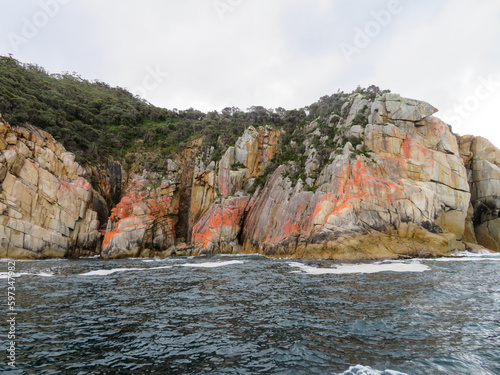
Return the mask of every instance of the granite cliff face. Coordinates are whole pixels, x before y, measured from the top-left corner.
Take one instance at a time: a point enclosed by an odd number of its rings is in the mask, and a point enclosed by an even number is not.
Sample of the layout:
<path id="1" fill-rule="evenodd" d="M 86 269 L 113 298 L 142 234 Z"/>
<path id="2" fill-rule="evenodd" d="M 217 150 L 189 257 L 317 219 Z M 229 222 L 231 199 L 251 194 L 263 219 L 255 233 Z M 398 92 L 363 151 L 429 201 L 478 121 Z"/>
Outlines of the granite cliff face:
<path id="1" fill-rule="evenodd" d="M 250 128 L 238 140 L 234 147 L 229 147 L 219 163 L 211 163 L 205 167 L 203 161 L 199 160 L 194 179 L 195 183 L 192 199 L 193 217 L 192 244 L 196 251 L 201 253 L 224 252 L 236 252 L 240 249 L 238 237 L 244 224 L 246 215 L 251 206 L 251 196 L 250 191 L 256 190 L 256 179 L 262 175 L 264 171 L 276 154 L 280 132 L 269 127 Z"/>
<path id="2" fill-rule="evenodd" d="M 460 151 L 468 172 L 468 179 L 471 191 L 471 206 L 473 210 L 473 221 L 475 229 L 475 238 L 477 243 L 491 250 L 500 251 L 500 150 L 483 137 L 464 136 L 459 139 L 460 145 Z"/>
<path id="3" fill-rule="evenodd" d="M 92 170 L 109 205 L 110 197 L 121 192 L 121 199 L 109 216 L 103 214 L 104 201 L 83 177 L 84 172 L 69 154 L 47 134 L 34 129 L 13 129 L 3 122 L 0 134 L 0 179 L 2 186 L 0 193 L 0 229 L 3 257 L 47 257 L 100 254 L 105 258 L 141 257 L 230 253 L 260 253 L 271 256 L 311 258 L 374 258 L 404 256 L 440 256 L 457 250 L 486 248 L 500 252 L 500 150 L 481 137 L 455 136 L 449 126 L 433 115 L 437 109 L 426 103 L 386 93 L 377 97 L 359 94 L 350 94 L 335 113 L 321 114 L 300 129 L 283 129 L 264 125 L 247 128 L 234 145 L 228 148 L 218 158 L 214 147 L 205 146 L 201 137 L 184 146 L 175 158 L 169 159 L 163 172 L 142 171 L 125 184 L 119 164 L 106 167 L 106 171 Z M 98 228 L 108 220 L 102 245 Z M 106 181 L 106 174 L 114 175 L 114 180 Z"/>
<path id="4" fill-rule="evenodd" d="M 174 161 L 169 160 L 167 172 L 165 176 L 144 172 L 143 175 L 134 179 L 119 203 L 112 211 L 108 222 L 101 255 L 106 259 L 145 256 L 161 256 L 172 255 L 172 251 L 166 252 L 175 245 L 175 226 L 178 220 L 179 201 L 178 186 L 179 181 L 178 168 Z"/>
<path id="5" fill-rule="evenodd" d="M 223 250 L 227 252 L 237 251 L 237 238 L 242 226 L 247 205 L 250 199 L 249 190 L 254 189 L 255 179 L 261 175 L 269 162 L 276 154 L 279 132 L 268 127 L 257 128 L 249 127 L 233 147 L 229 147 L 219 162 L 211 161 L 205 165 L 204 160 L 210 159 L 214 149 L 200 151 L 201 142 L 194 142 L 189 145 L 177 161 L 169 160 L 166 175 L 162 176 L 146 172 L 131 183 L 123 199 L 112 212 L 103 244 L 102 256 L 106 258 L 115 258 L 145 256 L 168 256 L 218 252 Z M 185 185 L 186 177 L 188 175 L 189 191 Z M 184 229 L 189 238 L 180 233 Z"/>
<path id="6" fill-rule="evenodd" d="M 273 256 L 312 258 L 371 258 L 401 256 L 440 256 L 458 250 L 482 248 L 476 243 L 493 250 L 498 250 L 498 185 L 498 149 L 485 140 L 475 137 L 469 148 L 472 161 L 464 165 L 463 154 L 467 146 L 462 145 L 447 124 L 432 115 L 438 110 L 426 103 L 401 97 L 394 94 L 386 94 L 371 101 L 361 95 L 352 95 L 342 109 L 344 117 L 332 115 L 324 124 L 316 120 L 307 127 L 309 136 L 304 142 L 306 163 L 302 166 L 292 163 L 280 165 L 269 178 L 265 186 L 250 197 L 240 190 L 238 196 L 217 200 L 193 228 L 193 246 L 200 252 L 257 252 Z M 318 146 L 328 141 L 326 136 L 321 136 L 320 127 L 332 128 L 334 150 L 325 164 L 318 162 Z M 296 168 L 302 168 L 306 173 L 296 181 L 289 176 Z M 321 137 L 320 142 L 314 142 L 314 136 Z"/>
<path id="7" fill-rule="evenodd" d="M 257 196 L 246 220 L 242 236 L 245 252 L 257 248 L 264 254 L 308 258 L 367 258 L 400 255 L 425 256 L 446 254 L 455 249 L 463 249 L 464 228 L 470 196 L 466 170 L 460 157 L 457 143 L 448 126 L 432 115 L 436 110 L 428 104 L 402 98 L 390 93 L 370 103 L 360 96 L 354 98 L 347 119 L 336 124 L 338 139 L 356 138 L 356 149 L 348 141 L 340 153 L 333 152 L 327 164 L 320 167 L 311 189 L 305 189 L 301 180 L 294 185 L 285 175 L 285 167 L 280 167 L 271 177 L 262 193 Z M 362 126 L 351 123 L 361 110 L 368 114 L 368 124 Z"/>
<path id="8" fill-rule="evenodd" d="M 84 170 L 75 161 L 74 155 L 66 151 L 63 146 L 47 133 L 32 127 L 22 128 L 13 128 L 0 118 L 0 257 L 35 259 L 71 256 L 89 256 L 99 254 L 101 239 L 99 228 L 98 214 L 94 209 L 102 204 L 102 198 L 95 193 L 89 182 L 82 177 Z"/>

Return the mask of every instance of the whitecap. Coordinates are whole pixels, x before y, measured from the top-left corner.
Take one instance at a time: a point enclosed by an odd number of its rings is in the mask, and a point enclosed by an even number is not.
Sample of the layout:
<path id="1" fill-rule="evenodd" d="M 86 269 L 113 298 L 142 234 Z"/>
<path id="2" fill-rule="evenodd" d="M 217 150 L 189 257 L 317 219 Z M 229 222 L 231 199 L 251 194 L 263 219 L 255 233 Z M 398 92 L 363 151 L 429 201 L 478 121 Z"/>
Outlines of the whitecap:
<path id="1" fill-rule="evenodd" d="M 458 251 L 452 254 L 451 253 L 451 257 L 480 257 L 486 255 L 494 255 L 495 253 L 486 249 L 481 249 L 473 252 L 467 251 Z"/>
<path id="2" fill-rule="evenodd" d="M 105 270 L 106 269 L 92 271 L 80 274 L 78 275 L 83 276 L 104 276 L 112 274 L 117 272 L 138 271 L 143 271 L 161 269 L 165 269 L 172 268 L 172 266 L 165 266 L 161 267 L 139 268 L 121 268 Z"/>
<path id="3" fill-rule="evenodd" d="M 458 251 L 452 254 L 448 257 L 436 258 L 432 260 L 442 262 L 457 262 L 464 261 L 462 262 L 473 261 L 500 261 L 500 253 L 491 251 L 484 249 L 473 252 L 467 251 Z"/>
<path id="4" fill-rule="evenodd" d="M 367 273 L 390 272 L 422 272 L 430 270 L 429 266 L 416 262 L 384 262 L 353 264 L 343 264 L 339 265 L 334 268 L 321 268 L 309 266 L 298 262 L 289 262 L 288 264 L 292 267 L 296 267 L 305 273 L 314 275 L 329 274 L 352 274 Z"/>
<path id="5" fill-rule="evenodd" d="M 218 262 L 191 263 L 181 264 L 180 266 L 186 267 L 207 268 L 215 268 L 230 265 L 237 264 L 241 264 L 245 263 L 244 261 L 234 260 L 230 261 Z"/>
<path id="6" fill-rule="evenodd" d="M 463 256 L 459 257 L 447 257 L 432 259 L 433 261 L 444 262 L 458 262 L 477 261 L 500 261 L 500 257 L 478 257 L 480 256 L 468 257 Z"/>
<path id="7" fill-rule="evenodd" d="M 392 370 L 379 371 L 372 368 L 368 366 L 356 365 L 357 366 L 352 366 L 346 371 L 338 375 L 407 375 L 407 374 L 400 372 Z"/>
<path id="8" fill-rule="evenodd" d="M 153 258 L 141 259 L 141 261 L 146 263 L 163 262 L 175 262 L 182 261 L 185 259 L 178 258 L 167 257 L 163 258 Z"/>
<path id="9" fill-rule="evenodd" d="M 262 254 L 256 253 L 247 253 L 249 254 L 243 253 L 238 253 L 236 254 L 218 254 L 214 256 L 217 257 L 253 257 L 257 256 L 259 257 L 270 258 Z"/>

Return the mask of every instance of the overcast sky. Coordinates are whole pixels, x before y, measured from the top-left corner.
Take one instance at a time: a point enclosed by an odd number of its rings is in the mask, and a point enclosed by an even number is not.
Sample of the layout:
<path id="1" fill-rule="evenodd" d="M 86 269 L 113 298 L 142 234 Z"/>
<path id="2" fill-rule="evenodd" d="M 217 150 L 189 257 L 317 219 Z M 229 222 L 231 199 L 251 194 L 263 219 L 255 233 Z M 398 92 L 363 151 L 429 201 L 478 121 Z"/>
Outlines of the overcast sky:
<path id="1" fill-rule="evenodd" d="M 405 96 L 429 102 L 441 111 L 436 115 L 451 124 L 455 132 L 485 136 L 500 147 L 500 2 L 492 0 L 351 0 L 68 0 L 0 0 L 2 23 L 0 35 L 0 54 L 11 54 L 22 62 L 37 63 L 53 73 L 66 71 L 79 73 L 83 78 L 102 80 L 114 86 L 125 87 L 160 107 L 184 109 L 192 107 L 205 111 L 234 106 L 244 109 L 254 105 L 292 109 L 309 105 L 321 96 L 374 84 Z"/>

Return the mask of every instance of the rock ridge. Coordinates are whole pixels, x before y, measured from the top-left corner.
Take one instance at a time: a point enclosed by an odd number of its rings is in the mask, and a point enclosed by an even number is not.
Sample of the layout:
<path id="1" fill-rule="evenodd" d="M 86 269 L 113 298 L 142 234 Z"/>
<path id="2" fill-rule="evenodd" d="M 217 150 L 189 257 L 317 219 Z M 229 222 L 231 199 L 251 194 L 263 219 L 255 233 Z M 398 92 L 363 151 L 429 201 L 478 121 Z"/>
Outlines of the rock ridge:
<path id="1" fill-rule="evenodd" d="M 4 257 L 35 258 L 91 255 L 100 254 L 104 259 L 228 253 L 257 253 L 278 257 L 336 259 L 443 256 L 457 250 L 500 249 L 500 150 L 484 138 L 454 135 L 450 126 L 435 116 L 437 109 L 425 102 L 385 92 L 378 96 L 356 93 L 345 97 L 332 111 L 320 114 L 306 124 L 284 129 L 263 124 L 248 127 L 235 142 L 221 153 L 198 138 L 182 146 L 176 156 L 166 160 L 164 171 L 135 173 L 125 184 L 125 173 L 117 163 L 110 162 L 105 172 L 94 170 L 89 174 L 97 177 L 97 187 L 107 198 L 102 198 L 84 177 L 87 172 L 74 161 L 74 157 L 49 135 L 33 127 L 13 128 L 0 121 L 0 239 Z M 119 191 L 122 195 L 109 216 L 105 208 Z M 103 239 L 98 229 L 107 222 Z"/>

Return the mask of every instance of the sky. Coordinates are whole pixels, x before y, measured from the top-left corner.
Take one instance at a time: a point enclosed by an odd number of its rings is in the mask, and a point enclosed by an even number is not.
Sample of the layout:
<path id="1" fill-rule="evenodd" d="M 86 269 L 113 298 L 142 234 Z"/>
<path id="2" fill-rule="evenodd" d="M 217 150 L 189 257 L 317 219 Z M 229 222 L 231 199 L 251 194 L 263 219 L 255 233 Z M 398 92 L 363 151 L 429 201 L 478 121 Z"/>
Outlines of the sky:
<path id="1" fill-rule="evenodd" d="M 95 79 L 125 88 L 160 107 L 181 109 L 220 110 L 231 105 L 243 109 L 258 105 L 268 108 L 301 108 L 339 90 L 349 92 L 359 86 L 376 85 L 406 97 L 426 101 L 439 109 L 437 116 L 453 126 L 453 132 L 486 137 L 500 147 L 500 33 L 500 2 L 491 0 L 225 0 L 0 0 L 2 23 L 0 34 L 0 55 L 12 54 L 19 61 L 38 64 L 52 73 L 75 72 L 89 80 Z"/>

